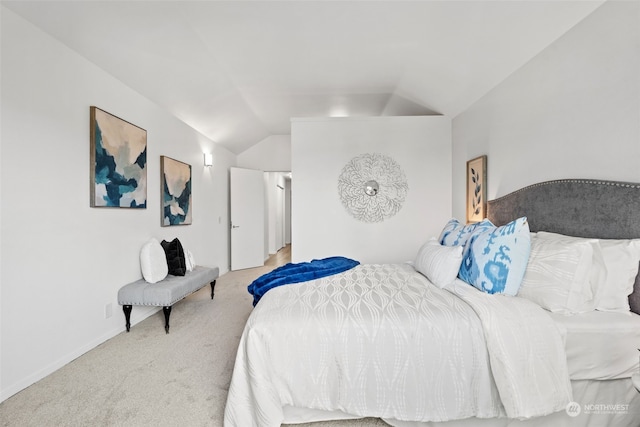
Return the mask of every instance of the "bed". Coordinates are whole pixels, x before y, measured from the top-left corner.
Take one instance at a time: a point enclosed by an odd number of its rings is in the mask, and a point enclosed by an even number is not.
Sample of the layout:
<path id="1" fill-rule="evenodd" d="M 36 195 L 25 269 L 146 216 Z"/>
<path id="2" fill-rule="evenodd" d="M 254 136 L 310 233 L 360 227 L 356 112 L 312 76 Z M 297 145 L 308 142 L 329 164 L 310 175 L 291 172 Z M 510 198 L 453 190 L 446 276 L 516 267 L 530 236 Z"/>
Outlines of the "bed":
<path id="1" fill-rule="evenodd" d="M 425 242 L 426 253 L 448 254 L 423 272 L 417 257 L 416 264 L 363 264 L 336 275 L 271 289 L 255 308 L 247 322 L 239 346 L 225 412 L 225 426 L 269 426 L 325 420 L 376 417 L 396 427 L 438 426 L 599 425 L 638 426 L 640 417 L 640 394 L 634 389 L 630 377 L 638 368 L 640 337 L 640 282 L 638 267 L 640 239 L 640 184 L 589 180 L 559 180 L 530 186 L 488 203 L 488 218 L 495 230 L 514 230 L 520 241 L 529 240 L 528 262 L 517 297 L 480 291 L 457 278 L 451 278 L 451 259 L 459 256 L 471 275 L 483 275 L 472 267 L 468 247 L 478 244 L 479 238 L 466 245 L 445 245 L 448 223 L 436 243 Z M 607 283 L 600 267 L 619 262 L 620 246 L 634 257 L 636 266 L 616 275 L 632 279 L 619 289 L 629 289 L 629 296 L 595 287 L 595 283 Z M 535 286 L 547 273 L 545 268 L 559 258 L 546 256 L 554 251 L 575 254 L 571 287 L 563 274 L 556 286 L 546 289 L 547 282 Z M 493 254 L 493 261 L 514 258 L 518 250 Z M 510 285 L 505 278 L 501 285 L 506 293 Z M 530 266 L 546 266 L 538 271 Z"/>

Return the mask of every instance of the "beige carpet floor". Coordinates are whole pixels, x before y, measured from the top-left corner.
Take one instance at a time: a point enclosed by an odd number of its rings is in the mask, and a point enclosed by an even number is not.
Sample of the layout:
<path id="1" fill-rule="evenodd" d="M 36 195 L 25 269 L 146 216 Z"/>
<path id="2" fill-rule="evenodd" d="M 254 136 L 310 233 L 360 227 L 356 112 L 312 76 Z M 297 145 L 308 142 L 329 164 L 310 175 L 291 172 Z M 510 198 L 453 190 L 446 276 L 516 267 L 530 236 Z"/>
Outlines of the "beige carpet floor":
<path id="1" fill-rule="evenodd" d="M 288 261 L 289 251 L 287 247 L 271 258 L 264 267 L 228 273 L 218 278 L 214 300 L 210 300 L 210 287 L 206 287 L 175 304 L 172 310 L 170 335 L 164 332 L 164 318 L 161 311 L 133 326 L 130 333 L 123 332 L 0 404 L 0 425 L 8 426 L 222 426 L 227 393 L 232 373 L 237 348 L 244 325 L 252 309 L 251 298 L 246 289 L 247 285 L 257 277 Z M 347 427 L 388 426 L 378 418 L 357 420 L 315 423 L 304 425 L 316 427 Z"/>

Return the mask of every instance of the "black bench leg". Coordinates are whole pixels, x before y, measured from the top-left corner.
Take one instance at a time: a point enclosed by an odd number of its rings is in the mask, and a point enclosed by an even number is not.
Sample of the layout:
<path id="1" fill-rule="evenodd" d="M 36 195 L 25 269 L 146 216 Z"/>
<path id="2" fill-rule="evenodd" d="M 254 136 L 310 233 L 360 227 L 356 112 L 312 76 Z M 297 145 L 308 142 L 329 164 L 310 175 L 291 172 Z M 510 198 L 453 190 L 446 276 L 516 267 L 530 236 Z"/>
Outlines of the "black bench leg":
<path id="1" fill-rule="evenodd" d="M 169 332 L 169 320 L 171 312 L 171 306 L 164 306 L 163 309 L 165 320 L 165 331 L 167 335 Z"/>
<path id="2" fill-rule="evenodd" d="M 123 309 L 125 317 L 126 323 L 126 331 L 129 332 L 130 330 L 130 315 L 132 310 L 132 306 L 130 305 L 123 305 Z"/>
<path id="3" fill-rule="evenodd" d="M 210 283 L 211 289 L 211 299 L 214 299 L 214 289 L 216 282 L 216 280 L 215 280 Z"/>

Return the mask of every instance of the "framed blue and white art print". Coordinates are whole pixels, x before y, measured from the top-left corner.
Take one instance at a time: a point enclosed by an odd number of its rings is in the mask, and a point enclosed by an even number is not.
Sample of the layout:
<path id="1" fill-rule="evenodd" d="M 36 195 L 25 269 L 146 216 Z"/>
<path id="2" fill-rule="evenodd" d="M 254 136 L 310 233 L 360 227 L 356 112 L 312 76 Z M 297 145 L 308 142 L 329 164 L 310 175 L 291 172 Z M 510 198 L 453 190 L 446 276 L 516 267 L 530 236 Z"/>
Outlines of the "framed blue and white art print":
<path id="1" fill-rule="evenodd" d="M 188 225 L 192 223 L 192 215 L 191 166 L 187 164 L 166 156 L 161 156 L 161 174 L 162 226 L 184 225 Z"/>
<path id="2" fill-rule="evenodd" d="M 147 131 L 94 106 L 90 106 L 90 207 L 146 208 L 147 204 Z"/>

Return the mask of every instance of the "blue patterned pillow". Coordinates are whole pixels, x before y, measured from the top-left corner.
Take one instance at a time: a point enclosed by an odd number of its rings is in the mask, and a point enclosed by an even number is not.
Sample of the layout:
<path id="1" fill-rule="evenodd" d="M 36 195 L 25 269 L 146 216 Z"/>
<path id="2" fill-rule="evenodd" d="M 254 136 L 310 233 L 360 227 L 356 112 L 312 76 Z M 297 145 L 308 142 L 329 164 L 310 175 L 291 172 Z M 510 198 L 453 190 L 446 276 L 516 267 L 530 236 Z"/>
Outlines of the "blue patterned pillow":
<path id="1" fill-rule="evenodd" d="M 530 231 L 526 216 L 499 227 L 493 227 L 474 232 L 467 242 L 459 275 L 460 279 L 487 293 L 501 293 L 514 296 L 519 290 L 528 262 L 531 245 Z"/>
<path id="2" fill-rule="evenodd" d="M 474 232 L 496 227 L 489 220 L 485 219 L 480 222 L 472 224 L 464 225 L 454 218 L 447 223 L 443 229 L 438 240 L 442 245 L 449 246 L 463 246 Z"/>

